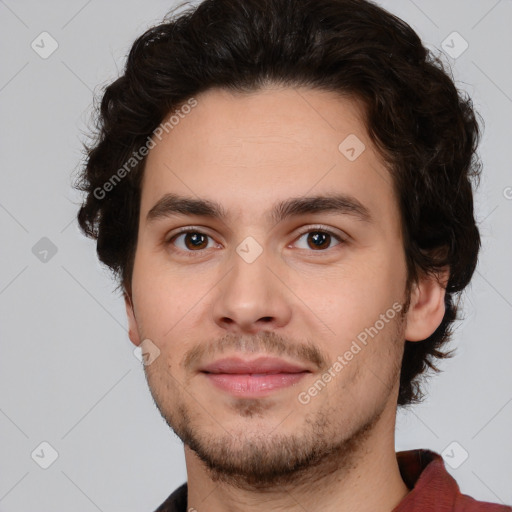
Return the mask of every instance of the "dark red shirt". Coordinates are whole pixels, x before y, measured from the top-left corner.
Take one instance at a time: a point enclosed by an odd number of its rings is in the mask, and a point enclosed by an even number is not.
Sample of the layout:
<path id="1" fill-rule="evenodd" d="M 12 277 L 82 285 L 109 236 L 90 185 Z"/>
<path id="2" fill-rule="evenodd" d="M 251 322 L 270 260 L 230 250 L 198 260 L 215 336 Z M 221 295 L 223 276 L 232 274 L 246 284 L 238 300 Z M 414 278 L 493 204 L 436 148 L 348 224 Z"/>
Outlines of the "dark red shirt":
<path id="1" fill-rule="evenodd" d="M 458 485 L 452 476 L 447 472 L 442 457 L 438 454 L 429 450 L 410 450 L 396 453 L 401 475 L 405 483 L 411 490 L 392 512 L 512 512 L 512 507 L 508 506 L 479 501 L 461 493 Z M 167 499 L 155 512 L 187 512 L 187 484 L 185 483 L 171 494 Z"/>
<path id="2" fill-rule="evenodd" d="M 411 490 L 392 512 L 414 512 L 418 511 L 455 512 L 512 512 L 512 507 L 486 502 L 478 501 L 460 492 L 459 486 L 451 475 L 446 470 L 443 459 L 440 455 L 429 450 L 412 450 L 397 453 L 397 458 L 401 475 L 405 483 Z"/>

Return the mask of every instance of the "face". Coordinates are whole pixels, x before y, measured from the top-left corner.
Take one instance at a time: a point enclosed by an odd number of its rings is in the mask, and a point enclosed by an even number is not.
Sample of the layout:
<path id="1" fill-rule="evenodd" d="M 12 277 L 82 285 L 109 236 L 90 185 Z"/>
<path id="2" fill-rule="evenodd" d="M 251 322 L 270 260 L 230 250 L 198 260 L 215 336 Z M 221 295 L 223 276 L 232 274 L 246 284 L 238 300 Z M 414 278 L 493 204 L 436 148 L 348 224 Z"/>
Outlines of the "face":
<path id="1" fill-rule="evenodd" d="M 138 238 L 132 281 L 132 302 L 128 306 L 131 339 L 158 357 L 145 367 L 148 382 L 159 411 L 184 442 L 189 456 L 197 457 L 215 475 L 258 485 L 283 480 L 342 454 L 347 457 L 384 419 L 394 418 L 407 317 L 403 306 L 406 300 L 406 269 L 398 206 L 390 175 L 367 135 L 361 107 L 355 100 L 316 90 L 270 88 L 244 95 L 213 89 L 196 96 L 197 104 L 160 138 L 148 154 L 142 188 Z"/>

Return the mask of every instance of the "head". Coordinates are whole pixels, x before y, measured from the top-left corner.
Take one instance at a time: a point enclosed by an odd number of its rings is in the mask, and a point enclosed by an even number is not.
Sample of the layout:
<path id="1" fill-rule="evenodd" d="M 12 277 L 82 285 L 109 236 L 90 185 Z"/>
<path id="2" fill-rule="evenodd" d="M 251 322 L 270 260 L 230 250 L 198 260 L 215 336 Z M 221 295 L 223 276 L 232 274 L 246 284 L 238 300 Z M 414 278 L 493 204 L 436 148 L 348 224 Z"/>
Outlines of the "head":
<path id="1" fill-rule="evenodd" d="M 442 357 L 456 313 L 456 298 L 469 282 L 475 268 L 480 241 L 473 213 L 472 180 L 480 172 L 476 153 L 479 131 L 470 100 L 457 91 L 452 80 L 407 24 L 368 1 L 354 0 L 208 0 L 145 32 L 132 46 L 123 75 L 106 88 L 99 111 L 98 138 L 89 147 L 79 187 L 87 194 L 78 216 L 83 231 L 96 239 L 99 259 L 113 270 L 126 301 L 131 340 L 137 345 L 147 338 L 160 354 L 145 370 L 153 397 L 164 417 L 185 442 L 209 467 L 256 482 L 269 482 L 325 460 L 326 453 L 349 453 L 384 418 L 393 418 L 397 408 L 422 399 L 421 378 Z M 204 367 L 224 356 L 270 354 L 300 366 L 305 372 L 297 382 L 264 396 L 235 395 L 213 387 Z"/>

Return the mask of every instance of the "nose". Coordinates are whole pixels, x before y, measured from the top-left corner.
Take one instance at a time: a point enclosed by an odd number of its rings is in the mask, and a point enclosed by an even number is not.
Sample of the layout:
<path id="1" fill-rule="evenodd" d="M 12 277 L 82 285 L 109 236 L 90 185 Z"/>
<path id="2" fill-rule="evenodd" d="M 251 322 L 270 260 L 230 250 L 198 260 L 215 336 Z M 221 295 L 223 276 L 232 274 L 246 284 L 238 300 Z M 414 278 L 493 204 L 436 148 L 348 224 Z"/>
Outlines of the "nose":
<path id="1" fill-rule="evenodd" d="M 213 302 L 213 315 L 215 323 L 226 331 L 240 334 L 244 333 L 255 334 L 262 330 L 273 330 L 283 327 L 289 323 L 291 316 L 291 310 L 292 306 L 290 302 L 292 295 L 285 285 L 286 280 L 284 275 L 280 276 L 278 268 L 271 268 L 264 252 L 255 261 L 248 263 L 234 251 L 230 264 L 231 269 L 215 289 L 216 296 Z"/>

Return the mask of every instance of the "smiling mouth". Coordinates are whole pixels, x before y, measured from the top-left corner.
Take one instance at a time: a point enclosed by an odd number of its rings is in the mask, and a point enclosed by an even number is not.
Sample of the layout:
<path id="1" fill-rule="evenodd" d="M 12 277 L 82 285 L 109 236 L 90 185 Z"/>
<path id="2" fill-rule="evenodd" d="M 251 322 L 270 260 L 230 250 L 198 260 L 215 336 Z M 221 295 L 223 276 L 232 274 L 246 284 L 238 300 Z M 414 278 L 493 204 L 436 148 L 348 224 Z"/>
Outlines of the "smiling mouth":
<path id="1" fill-rule="evenodd" d="M 264 396 L 278 390 L 295 385 L 311 371 L 301 366 L 274 357 L 263 357 L 250 361 L 239 358 L 234 357 L 222 359 L 208 365 L 201 369 L 201 373 L 217 388 L 237 396 L 252 397 Z"/>
<path id="2" fill-rule="evenodd" d="M 306 375 L 311 372 L 303 371 L 304 372 L 286 373 L 256 373 L 250 374 L 236 373 L 213 373 L 203 372 L 210 382 L 218 388 L 239 396 L 254 397 L 265 395 L 277 390 L 289 387 L 297 383 Z"/>

